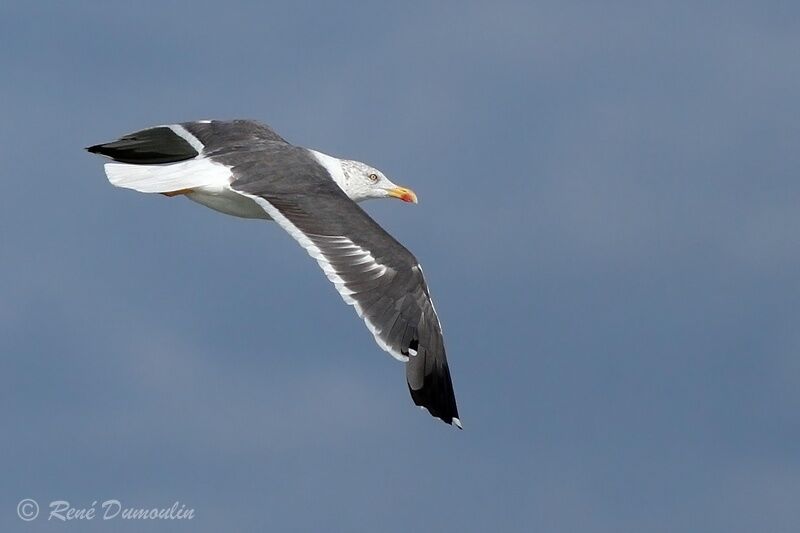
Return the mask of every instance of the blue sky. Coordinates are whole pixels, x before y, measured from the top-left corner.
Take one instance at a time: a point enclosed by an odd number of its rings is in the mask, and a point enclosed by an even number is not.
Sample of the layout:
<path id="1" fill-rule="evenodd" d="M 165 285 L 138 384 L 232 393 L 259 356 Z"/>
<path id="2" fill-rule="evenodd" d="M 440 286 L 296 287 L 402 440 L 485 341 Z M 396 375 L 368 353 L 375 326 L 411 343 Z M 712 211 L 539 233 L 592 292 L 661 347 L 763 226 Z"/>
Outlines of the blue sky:
<path id="1" fill-rule="evenodd" d="M 5 3 L 0 8 L 0 165 L 5 185 L 0 200 L 0 442 L 0 529 L 4 531 L 380 531 L 795 532 L 800 524 L 800 286 L 799 282 L 800 8 L 793 2 L 454 3 L 273 5 L 266 3 Z M 402 367 L 383 352 L 303 251 L 275 225 L 224 217 L 190 202 L 113 189 L 104 178 L 101 162 L 81 148 L 142 127 L 182 120 L 235 117 L 263 119 L 293 143 L 368 162 L 419 193 L 420 205 L 375 201 L 366 209 L 421 259 L 442 320 L 464 431 L 455 431 L 412 407 Z M 191 523 L 73 523 L 21 522 L 14 509 L 20 499 L 68 500 L 79 508 L 112 498 L 134 507 L 170 506 L 176 499 L 197 511 Z"/>

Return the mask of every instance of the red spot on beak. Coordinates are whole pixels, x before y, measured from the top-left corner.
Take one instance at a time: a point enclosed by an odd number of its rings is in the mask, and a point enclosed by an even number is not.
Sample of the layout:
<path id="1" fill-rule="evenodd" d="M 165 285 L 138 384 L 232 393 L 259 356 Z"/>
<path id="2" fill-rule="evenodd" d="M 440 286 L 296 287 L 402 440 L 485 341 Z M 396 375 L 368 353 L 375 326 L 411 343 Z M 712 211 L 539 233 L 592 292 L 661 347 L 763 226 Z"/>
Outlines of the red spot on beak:
<path id="1" fill-rule="evenodd" d="M 389 190 L 389 195 L 393 197 L 397 198 L 409 203 L 419 203 L 416 194 L 412 190 L 402 187 L 396 187 L 396 188 Z"/>

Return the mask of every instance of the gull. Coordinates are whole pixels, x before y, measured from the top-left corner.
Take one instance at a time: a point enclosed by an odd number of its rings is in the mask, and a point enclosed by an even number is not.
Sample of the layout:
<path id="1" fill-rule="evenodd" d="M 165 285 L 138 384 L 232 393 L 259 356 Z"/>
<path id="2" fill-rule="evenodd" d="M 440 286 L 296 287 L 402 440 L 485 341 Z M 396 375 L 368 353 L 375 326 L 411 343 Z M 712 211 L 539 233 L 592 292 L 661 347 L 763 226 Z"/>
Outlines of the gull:
<path id="1" fill-rule="evenodd" d="M 212 209 L 232 216 L 275 221 L 313 257 L 346 303 L 353 306 L 374 337 L 378 346 L 406 365 L 407 383 L 413 402 L 444 422 L 461 428 L 440 324 L 422 269 L 416 257 L 372 219 L 357 203 L 371 198 L 394 198 L 417 204 L 417 196 L 412 190 L 395 185 L 380 171 L 362 162 L 335 157 L 291 144 L 266 125 L 252 120 L 204 120 L 156 126 L 127 134 L 114 141 L 87 147 L 88 151 L 111 159 L 104 166 L 108 180 L 115 186 L 143 192 L 185 197 Z"/>

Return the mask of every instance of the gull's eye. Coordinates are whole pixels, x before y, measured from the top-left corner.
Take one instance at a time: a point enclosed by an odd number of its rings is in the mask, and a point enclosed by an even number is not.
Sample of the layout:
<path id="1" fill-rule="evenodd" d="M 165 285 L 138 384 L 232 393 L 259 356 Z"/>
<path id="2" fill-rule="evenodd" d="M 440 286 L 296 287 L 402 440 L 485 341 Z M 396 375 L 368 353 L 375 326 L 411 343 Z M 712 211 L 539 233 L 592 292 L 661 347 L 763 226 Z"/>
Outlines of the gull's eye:
<path id="1" fill-rule="evenodd" d="M 368 176 L 369 180 L 373 183 L 375 183 L 380 180 L 377 174 L 375 174 L 373 173 Z"/>

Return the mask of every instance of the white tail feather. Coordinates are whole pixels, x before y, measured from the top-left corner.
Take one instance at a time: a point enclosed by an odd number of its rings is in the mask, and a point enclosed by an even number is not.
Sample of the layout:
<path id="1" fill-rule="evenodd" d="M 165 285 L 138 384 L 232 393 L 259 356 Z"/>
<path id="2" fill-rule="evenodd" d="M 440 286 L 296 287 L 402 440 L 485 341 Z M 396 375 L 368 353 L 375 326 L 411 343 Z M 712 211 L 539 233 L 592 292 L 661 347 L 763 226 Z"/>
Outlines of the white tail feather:
<path id="1" fill-rule="evenodd" d="M 175 163 L 156 165 L 144 165 L 120 163 L 114 162 L 105 164 L 105 171 L 110 182 L 115 186 L 134 190 L 145 193 L 161 193 L 212 186 L 224 186 L 230 183 L 231 175 L 229 167 L 204 158 L 197 158 L 191 160 Z"/>

